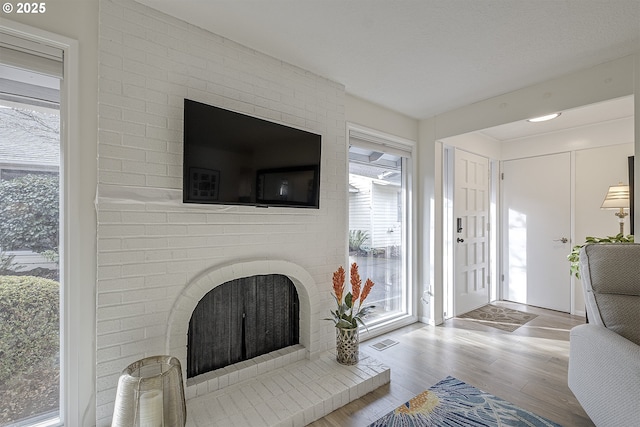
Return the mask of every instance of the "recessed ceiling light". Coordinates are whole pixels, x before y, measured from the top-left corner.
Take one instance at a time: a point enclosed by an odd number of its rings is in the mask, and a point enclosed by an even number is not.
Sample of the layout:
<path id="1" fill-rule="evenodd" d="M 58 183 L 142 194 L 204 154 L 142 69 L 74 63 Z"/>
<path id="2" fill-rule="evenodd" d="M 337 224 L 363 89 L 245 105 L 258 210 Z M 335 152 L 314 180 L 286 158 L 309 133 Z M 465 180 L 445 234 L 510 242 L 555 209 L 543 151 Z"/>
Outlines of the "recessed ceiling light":
<path id="1" fill-rule="evenodd" d="M 554 113 L 542 116 L 529 119 L 527 121 L 534 123 L 542 122 L 554 119 L 560 116 L 562 114 L 558 112 L 559 113 Z"/>

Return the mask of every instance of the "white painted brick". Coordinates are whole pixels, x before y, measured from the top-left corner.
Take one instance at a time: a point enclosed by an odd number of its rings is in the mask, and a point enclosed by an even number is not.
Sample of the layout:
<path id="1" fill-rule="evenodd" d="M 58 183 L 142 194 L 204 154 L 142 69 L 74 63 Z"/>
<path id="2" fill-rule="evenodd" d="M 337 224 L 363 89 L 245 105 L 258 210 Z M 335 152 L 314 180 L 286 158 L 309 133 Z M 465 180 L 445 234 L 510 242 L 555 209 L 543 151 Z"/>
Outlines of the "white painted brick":
<path id="1" fill-rule="evenodd" d="M 122 249 L 126 250 L 137 249 L 157 249 L 164 248 L 168 247 L 168 242 L 167 238 L 163 237 L 147 237 L 141 236 L 134 239 L 125 240 L 121 242 Z M 143 234 L 148 235 L 148 228 L 146 225 L 144 228 Z"/>
<path id="2" fill-rule="evenodd" d="M 146 179 L 145 184 L 150 187 L 156 187 L 169 188 L 180 189 L 182 184 L 182 177 L 162 176 L 147 175 Z"/>
<path id="3" fill-rule="evenodd" d="M 112 130 L 120 132 L 124 134 L 137 135 L 141 136 L 145 134 L 145 129 L 146 127 L 144 123 L 139 123 L 127 122 L 120 120 L 109 119 L 101 117 L 98 124 L 100 129 Z M 116 94 L 113 96 L 117 97 L 120 96 Z"/>
<path id="4" fill-rule="evenodd" d="M 223 394 L 217 399 L 225 414 L 229 417 L 236 415 L 240 413 L 240 409 L 238 407 L 235 403 L 233 398 L 228 394 Z"/>
<path id="5" fill-rule="evenodd" d="M 262 383 L 255 383 L 251 385 L 253 386 L 252 387 L 256 392 L 259 396 L 262 401 L 266 401 L 274 397 L 274 393 Z"/>
<path id="6" fill-rule="evenodd" d="M 144 314 L 144 304 L 138 304 L 130 304 L 114 306 L 109 306 L 103 307 L 98 313 L 98 320 L 102 320 L 123 319 L 130 316 L 135 316 Z M 98 347 L 102 342 L 103 336 L 101 336 L 99 342 Z"/>
<path id="7" fill-rule="evenodd" d="M 202 101 L 323 133 L 323 175 L 321 179 L 321 210 L 303 213 L 286 210 L 259 213 L 250 208 L 234 208 L 231 214 L 222 213 L 221 207 L 185 207 L 178 205 L 144 215 L 145 205 L 98 203 L 98 292 L 136 289 L 148 285 L 177 290 L 165 293 L 167 302 L 151 301 L 144 310 L 167 310 L 191 277 L 210 266 L 228 263 L 235 258 L 246 259 L 272 257 L 274 244 L 279 251 L 277 258 L 293 261 L 312 274 L 316 283 L 330 286 L 327 278 L 336 267 L 326 255 L 339 260 L 345 255 L 341 237 L 346 231 L 346 222 L 326 212 L 345 211 L 346 155 L 344 132 L 344 95 L 342 86 L 152 10 L 129 0 L 114 0 L 100 5 L 100 79 L 99 184 L 181 189 L 182 98 L 188 95 L 202 96 Z M 306 341 L 310 347 L 288 356 L 287 364 L 311 356 L 331 345 L 332 335 L 313 331 L 322 324 L 303 320 L 300 328 L 313 330 Z M 100 320 L 113 315 L 118 299 L 101 292 L 97 310 Z M 323 317 L 325 293 L 309 292 L 312 298 L 322 297 L 321 303 L 301 304 L 311 315 Z M 142 340 L 147 347 L 163 349 L 166 337 Z M 124 225 L 143 224 L 144 231 L 107 227 L 121 221 Z M 125 354 L 148 351 L 137 343 L 122 346 Z M 275 368 L 276 361 L 268 360 L 255 365 L 256 372 Z M 111 416 L 107 404 L 98 415 L 99 425 Z M 144 326 L 147 334 L 158 335 L 163 328 L 151 324 Z M 98 330 L 98 346 L 102 337 L 116 332 L 112 329 Z M 97 370 L 104 365 L 107 352 L 99 352 Z M 131 330 L 130 320 L 136 317 L 122 312 L 122 320 Z M 124 211 L 135 213 L 138 217 L 121 217 Z M 158 313 L 154 320 L 166 319 L 167 314 Z M 309 419 L 310 411 L 297 416 Z M 308 249 L 308 241 L 315 241 L 314 248 Z M 149 321 L 147 315 L 141 315 L 142 323 Z M 238 378 L 245 378 L 245 371 L 239 371 Z M 207 231 L 206 223 L 216 226 Z"/>
<path id="8" fill-rule="evenodd" d="M 103 305 L 116 305 L 121 303 L 122 301 L 122 293 L 118 292 L 116 293 L 102 293 L 98 295 L 98 304 Z"/>
<path id="9" fill-rule="evenodd" d="M 101 334 L 105 334 L 110 333 L 121 330 L 121 323 L 120 319 L 113 319 L 107 321 L 97 322 L 97 332 Z"/>
<path id="10" fill-rule="evenodd" d="M 121 270 L 122 270 L 120 266 L 109 266 L 100 265 L 98 268 L 98 280 L 107 282 L 111 279 L 119 279 L 121 276 Z"/>
<path id="11" fill-rule="evenodd" d="M 153 314 L 146 314 L 143 316 L 137 316 L 121 319 L 121 330 L 126 331 L 130 329 L 142 329 L 147 327 L 151 325 L 156 325 L 161 324 L 166 321 L 166 314 L 162 313 L 157 313 Z"/>
<path id="12" fill-rule="evenodd" d="M 100 360 L 107 361 L 114 359 L 120 358 L 121 354 L 119 346 L 112 346 L 114 347 L 109 347 L 98 349 L 96 352 L 96 356 L 100 358 Z"/>

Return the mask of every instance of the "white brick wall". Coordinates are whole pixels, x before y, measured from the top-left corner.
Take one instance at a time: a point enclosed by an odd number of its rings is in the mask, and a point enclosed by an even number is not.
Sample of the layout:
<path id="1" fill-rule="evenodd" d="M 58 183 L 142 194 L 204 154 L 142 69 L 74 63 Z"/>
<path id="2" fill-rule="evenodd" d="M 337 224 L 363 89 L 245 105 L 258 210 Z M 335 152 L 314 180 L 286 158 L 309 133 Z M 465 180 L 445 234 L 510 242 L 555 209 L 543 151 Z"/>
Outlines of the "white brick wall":
<path id="1" fill-rule="evenodd" d="M 97 355 L 97 426 L 110 425 L 118 376 L 128 364 L 143 357 L 164 353 L 169 313 L 186 286 L 204 270 L 240 261 L 269 260 L 291 262 L 309 274 L 317 288 L 310 313 L 328 313 L 331 273 L 346 260 L 346 184 L 347 174 L 343 86 L 128 0 L 100 1 L 99 57 L 98 212 Z M 182 205 L 182 105 L 185 97 L 322 134 L 320 210 Z M 320 352 L 333 346 L 333 328 L 330 323 L 310 318 L 309 352 Z"/>

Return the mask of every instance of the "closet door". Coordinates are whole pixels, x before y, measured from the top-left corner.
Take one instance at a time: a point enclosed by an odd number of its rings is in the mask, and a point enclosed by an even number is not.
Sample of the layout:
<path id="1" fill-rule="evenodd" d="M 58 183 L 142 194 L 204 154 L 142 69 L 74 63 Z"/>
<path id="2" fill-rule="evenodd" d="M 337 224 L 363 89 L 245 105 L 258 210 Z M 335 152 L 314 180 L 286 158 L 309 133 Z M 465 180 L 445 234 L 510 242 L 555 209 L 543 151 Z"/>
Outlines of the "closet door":
<path id="1" fill-rule="evenodd" d="M 503 291 L 504 299 L 570 313 L 571 295 L 571 280 L 567 258 L 571 248 L 570 238 L 571 226 L 571 161 L 569 152 L 551 155 L 505 161 L 503 163 L 502 197 L 503 215 Z"/>

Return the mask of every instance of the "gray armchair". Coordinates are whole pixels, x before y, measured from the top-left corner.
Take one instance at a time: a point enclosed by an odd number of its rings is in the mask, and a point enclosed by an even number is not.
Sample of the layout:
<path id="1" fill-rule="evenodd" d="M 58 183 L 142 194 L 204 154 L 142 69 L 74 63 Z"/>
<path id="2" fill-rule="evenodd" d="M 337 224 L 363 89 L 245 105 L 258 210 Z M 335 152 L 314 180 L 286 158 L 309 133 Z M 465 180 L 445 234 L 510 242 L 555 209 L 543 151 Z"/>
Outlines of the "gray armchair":
<path id="1" fill-rule="evenodd" d="M 580 271 L 584 292 L 589 323 L 575 327 L 570 331 L 570 349 L 568 379 L 569 387 L 593 422 L 600 427 L 637 427 L 640 422 L 640 244 L 590 244 L 582 248 L 580 256 Z"/>

